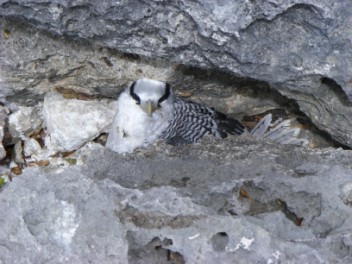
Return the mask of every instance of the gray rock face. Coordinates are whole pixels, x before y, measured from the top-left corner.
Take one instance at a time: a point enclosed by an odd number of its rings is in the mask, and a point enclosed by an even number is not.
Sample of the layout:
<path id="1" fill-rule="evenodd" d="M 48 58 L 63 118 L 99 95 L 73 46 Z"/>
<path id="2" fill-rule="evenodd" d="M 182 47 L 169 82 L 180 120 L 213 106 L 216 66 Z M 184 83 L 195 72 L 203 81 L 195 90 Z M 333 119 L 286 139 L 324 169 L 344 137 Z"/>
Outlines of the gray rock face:
<path id="1" fill-rule="evenodd" d="M 6 111 L 4 107 L 0 106 L 0 161 L 4 156 L 5 158 L 5 150 L 2 144 L 2 142 L 4 135 L 4 130 L 6 115 Z"/>
<path id="2" fill-rule="evenodd" d="M 37 263 L 41 262 L 64 263 L 98 263 L 211 263 L 246 263 L 250 262 L 285 263 L 289 261 L 309 263 L 350 263 L 352 254 L 351 219 L 352 213 L 350 203 L 346 203 L 346 195 L 350 195 L 350 186 L 352 179 L 351 152 L 338 150 L 310 151 L 297 147 L 269 144 L 240 137 L 217 141 L 208 138 L 198 144 L 175 148 L 161 144 L 140 150 L 136 154 L 118 155 L 98 145 L 91 145 L 80 152 L 85 165 L 68 167 L 28 168 L 0 191 L 1 226 L 0 233 L 0 260 L 4 263 Z"/>
<path id="3" fill-rule="evenodd" d="M 87 41 L 133 54 L 169 59 L 176 63 L 226 71 L 239 75 L 265 81 L 287 97 L 296 100 L 301 110 L 322 130 L 327 131 L 335 140 L 352 147 L 350 98 L 351 100 L 352 58 L 350 37 L 352 18 L 352 3 L 347 0 L 333 2 L 328 0 L 282 1 L 249 1 L 245 2 L 221 1 L 178 1 L 171 3 L 167 1 L 67 1 L 25 1 L 11 1 L 1 0 L 0 15 L 7 18 L 28 22 L 38 28 L 60 36 Z M 79 73 L 81 66 L 67 70 L 60 69 L 41 76 L 52 79 Z M 27 46 L 26 38 L 22 38 L 20 44 L 13 47 Z M 106 57 L 104 61 L 109 63 L 110 58 Z"/>

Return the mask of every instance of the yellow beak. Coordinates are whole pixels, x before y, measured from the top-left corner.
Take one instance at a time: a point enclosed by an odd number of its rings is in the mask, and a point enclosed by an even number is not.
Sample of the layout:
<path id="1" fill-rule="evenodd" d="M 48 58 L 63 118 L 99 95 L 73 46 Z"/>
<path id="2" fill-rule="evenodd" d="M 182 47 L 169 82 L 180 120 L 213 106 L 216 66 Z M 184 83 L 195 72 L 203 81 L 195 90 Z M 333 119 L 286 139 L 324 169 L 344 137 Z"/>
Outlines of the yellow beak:
<path id="1" fill-rule="evenodd" d="M 140 106 L 143 111 L 146 112 L 149 117 L 151 117 L 153 112 L 157 109 L 156 108 L 151 100 L 149 100 L 146 102 L 141 104 Z"/>

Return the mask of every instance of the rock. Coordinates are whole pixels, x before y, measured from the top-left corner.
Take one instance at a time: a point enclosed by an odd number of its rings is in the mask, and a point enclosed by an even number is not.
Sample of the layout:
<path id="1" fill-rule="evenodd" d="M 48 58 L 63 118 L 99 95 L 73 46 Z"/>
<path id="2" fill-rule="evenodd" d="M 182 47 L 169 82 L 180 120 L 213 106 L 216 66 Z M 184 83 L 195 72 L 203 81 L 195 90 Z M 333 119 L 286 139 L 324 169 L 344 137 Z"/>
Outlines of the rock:
<path id="1" fill-rule="evenodd" d="M 53 173 L 45 174 L 35 169 L 27 169 L 24 175 L 15 179 L 8 187 L 4 189 L 5 193 L 14 187 L 19 186 L 18 195 L 23 196 L 11 195 L 14 199 L 9 205 L 6 200 L 1 201 L 1 206 L 7 213 L 0 216 L 3 227 L 0 232 L 1 245 L 0 250 L 1 261 L 5 263 L 20 263 L 25 260 L 31 263 L 54 261 L 58 263 L 71 262 L 81 263 L 89 260 L 118 262 L 126 263 L 127 247 L 124 236 L 124 228 L 116 219 L 112 202 L 92 180 L 87 179 L 76 169 L 66 171 L 62 174 Z M 20 187 L 21 184 L 27 184 L 28 189 Z M 100 221 L 97 222 L 95 217 L 100 217 Z M 80 197 L 78 202 L 75 197 Z M 97 208 L 100 208 L 98 213 Z"/>
<path id="2" fill-rule="evenodd" d="M 46 138 L 46 147 L 51 150 L 56 151 L 69 151 L 76 150 L 88 141 L 97 137 L 100 133 L 107 132 L 116 111 L 116 106 L 114 102 L 102 101 L 86 101 L 74 99 L 65 99 L 61 94 L 55 93 L 49 93 L 44 97 L 43 112 L 43 116 L 45 121 L 45 125 L 49 135 Z"/>
<path id="3" fill-rule="evenodd" d="M 32 263 L 45 262 L 73 262 L 77 263 L 89 261 L 103 263 L 193 263 L 244 263 L 253 262 L 274 263 L 290 261 L 312 263 L 347 263 L 352 262 L 351 211 L 339 197 L 343 185 L 351 181 L 352 169 L 350 163 L 352 152 L 332 149 L 320 150 L 308 150 L 303 148 L 267 143 L 244 137 L 231 137 L 221 141 L 210 138 L 206 138 L 197 144 L 179 147 L 172 147 L 161 143 L 139 150 L 132 154 L 118 155 L 97 144 L 91 143 L 80 150 L 79 155 L 86 165 L 63 167 L 27 168 L 0 192 L 0 210 L 7 213 L 0 215 L 1 228 L 0 233 L 0 260 L 5 263 L 19 263 L 24 259 Z M 315 173 L 297 176 L 296 168 L 307 168 Z M 285 211 L 276 203 L 277 198 L 287 205 Z M 304 219 L 298 224 L 294 219 L 299 217 Z"/>
<path id="4" fill-rule="evenodd" d="M 24 141 L 23 154 L 28 157 L 34 155 L 38 154 L 42 149 L 38 141 L 32 138 L 28 138 Z"/>
<path id="5" fill-rule="evenodd" d="M 0 160 L 6 156 L 6 153 L 4 148 L 2 144 L 2 141 L 4 136 L 4 132 L 5 120 L 7 117 L 6 109 L 4 107 L 0 106 Z"/>
<path id="6" fill-rule="evenodd" d="M 126 83 L 132 80 L 148 76 L 155 79 L 167 80 L 174 71 L 174 65 L 169 62 L 161 61 L 153 61 L 131 54 L 125 54 L 105 48 L 95 48 L 86 42 L 72 41 L 60 37 L 54 38 L 44 32 L 39 32 L 34 28 L 15 21 L 6 21 L 0 20 L 0 25 L 2 32 L 9 31 L 8 37 L 0 36 L 0 55 L 5 58 L 0 63 L 1 78 L 0 83 L 2 85 L 0 99 L 2 101 L 14 102 L 23 106 L 34 106 L 43 99 L 46 93 L 60 87 L 71 89 L 92 94 L 99 94 L 109 98 L 116 98 L 120 89 L 125 87 Z"/>
<path id="7" fill-rule="evenodd" d="M 14 146 L 12 150 L 11 157 L 12 155 L 12 161 L 14 162 L 11 162 L 10 167 L 18 167 L 16 166 L 23 167 L 25 163 L 25 162 L 23 154 L 23 146 L 22 141 L 17 141 L 17 142 Z"/>
<path id="8" fill-rule="evenodd" d="M 346 205 L 351 206 L 352 206 L 352 182 L 348 182 L 343 184 L 340 186 L 340 196 L 342 200 Z"/>
<path id="9" fill-rule="evenodd" d="M 39 104 L 35 107 L 30 107 L 18 106 L 16 110 L 11 114 L 9 116 L 9 131 L 11 138 L 12 144 L 20 140 L 24 140 L 34 133 L 39 131 L 42 127 L 43 123 L 43 119 L 41 115 L 42 105 Z"/>
<path id="10" fill-rule="evenodd" d="M 332 2 L 327 0 L 281 1 L 258 1 L 236 2 L 225 0 L 220 2 L 206 1 L 182 1 L 165 6 L 163 1 L 146 2 L 142 1 L 118 2 L 104 1 L 84 3 L 64 0 L 59 3 L 49 3 L 41 1 L 31 1 L 30 5 L 25 1 L 15 1 L 3 0 L 0 9 L 0 15 L 8 19 L 28 22 L 40 30 L 48 31 L 57 36 L 80 40 L 101 46 L 116 49 L 123 52 L 150 58 L 162 58 L 178 64 L 229 72 L 234 75 L 248 77 L 265 82 L 285 96 L 296 101 L 299 107 L 314 123 L 318 128 L 330 134 L 333 139 L 347 146 L 352 146 L 351 115 L 352 43 L 345 37 L 351 34 L 352 3 L 347 0 Z M 34 52 L 45 60 L 26 63 L 29 54 L 15 59 L 17 52 L 26 47 L 32 51 L 38 48 L 31 39 L 24 35 L 17 37 L 13 26 L 9 22 L 3 30 L 3 56 L 6 62 L 12 61 L 26 72 L 31 71 L 31 67 L 49 60 L 55 60 L 57 66 L 34 74 L 40 81 L 29 74 L 26 83 L 46 88 L 59 80 L 78 78 L 84 67 L 96 67 L 98 73 L 103 65 L 116 65 L 116 59 L 103 55 L 100 62 L 96 61 L 82 65 L 79 60 L 73 61 L 69 68 L 64 66 L 71 56 L 59 57 L 55 51 L 60 42 L 50 41 L 48 52 L 40 48 Z M 146 77 L 155 77 L 155 73 L 146 71 L 141 74 Z M 79 57 L 84 51 L 73 49 L 70 53 L 79 53 L 73 57 Z M 99 79 L 92 76 L 83 79 L 82 83 Z M 120 73 L 126 74 L 139 75 L 123 68 Z M 96 83 L 100 90 L 108 90 L 104 85 Z M 5 90 L 13 90 L 6 80 Z M 169 79 L 166 75 L 160 74 L 162 80 Z M 12 75 L 6 78 L 11 82 Z M 112 84 L 107 84 L 110 91 Z"/>

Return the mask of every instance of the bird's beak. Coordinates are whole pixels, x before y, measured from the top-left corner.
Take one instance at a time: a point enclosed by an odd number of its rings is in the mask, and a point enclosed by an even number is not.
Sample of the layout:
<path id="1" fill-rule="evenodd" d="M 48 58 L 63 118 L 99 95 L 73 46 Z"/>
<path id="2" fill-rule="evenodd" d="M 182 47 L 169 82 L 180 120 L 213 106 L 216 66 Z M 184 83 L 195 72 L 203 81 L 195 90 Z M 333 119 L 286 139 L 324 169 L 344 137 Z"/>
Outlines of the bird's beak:
<path id="1" fill-rule="evenodd" d="M 140 106 L 142 110 L 146 113 L 147 113 L 148 117 L 151 117 L 153 112 L 157 109 L 156 108 L 152 101 L 150 100 L 149 100 L 146 102 L 141 104 Z"/>

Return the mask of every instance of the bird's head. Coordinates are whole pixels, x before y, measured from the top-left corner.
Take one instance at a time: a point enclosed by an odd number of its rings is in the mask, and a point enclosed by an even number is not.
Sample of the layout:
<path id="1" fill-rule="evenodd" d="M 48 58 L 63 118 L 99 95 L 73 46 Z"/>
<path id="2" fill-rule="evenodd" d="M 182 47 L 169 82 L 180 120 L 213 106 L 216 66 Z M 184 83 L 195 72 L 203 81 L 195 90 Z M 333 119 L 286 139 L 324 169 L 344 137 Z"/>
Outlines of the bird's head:
<path id="1" fill-rule="evenodd" d="M 150 118 L 154 112 L 166 106 L 174 103 L 174 95 L 172 90 L 170 84 L 159 81 L 148 79 L 141 79 L 132 83 L 132 84 L 129 88 L 129 94 L 140 107 Z"/>

